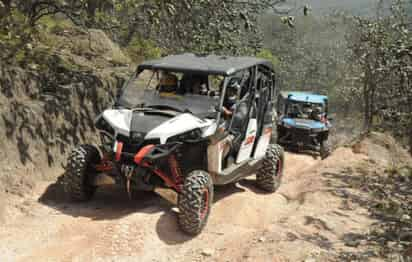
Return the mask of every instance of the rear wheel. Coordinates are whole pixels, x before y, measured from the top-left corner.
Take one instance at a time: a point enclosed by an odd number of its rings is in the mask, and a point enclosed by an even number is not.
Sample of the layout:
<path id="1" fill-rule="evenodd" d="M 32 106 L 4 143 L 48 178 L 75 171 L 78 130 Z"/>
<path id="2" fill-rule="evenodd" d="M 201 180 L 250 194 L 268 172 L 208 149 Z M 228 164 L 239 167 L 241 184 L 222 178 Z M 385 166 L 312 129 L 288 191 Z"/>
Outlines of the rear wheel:
<path id="1" fill-rule="evenodd" d="M 99 152 L 94 146 L 90 145 L 81 145 L 73 150 L 69 157 L 65 175 L 64 176 L 65 192 L 69 195 L 72 200 L 79 201 L 86 201 L 91 199 L 95 192 L 96 188 L 95 186 L 91 185 L 90 180 L 91 177 L 95 176 L 96 172 L 94 168 L 94 165 L 98 164 L 101 160 Z"/>
<path id="2" fill-rule="evenodd" d="M 327 139 L 328 140 L 324 140 L 321 142 L 320 149 L 320 155 L 322 160 L 327 158 L 331 153 L 331 146 L 329 140 Z"/>
<path id="3" fill-rule="evenodd" d="M 213 201 L 213 183 L 209 174 L 205 171 L 195 170 L 188 174 L 188 175 L 185 179 L 183 188 L 178 198 L 178 206 L 179 210 L 178 221 L 180 228 L 186 233 L 192 235 L 198 235 L 204 227 L 206 225 Z"/>
<path id="4" fill-rule="evenodd" d="M 269 145 L 264 159 L 262 165 L 256 174 L 256 178 L 257 186 L 263 190 L 269 192 L 275 192 L 279 188 L 283 174 L 284 160 L 284 152 L 283 148 L 279 145 L 275 144 L 276 145 Z"/>

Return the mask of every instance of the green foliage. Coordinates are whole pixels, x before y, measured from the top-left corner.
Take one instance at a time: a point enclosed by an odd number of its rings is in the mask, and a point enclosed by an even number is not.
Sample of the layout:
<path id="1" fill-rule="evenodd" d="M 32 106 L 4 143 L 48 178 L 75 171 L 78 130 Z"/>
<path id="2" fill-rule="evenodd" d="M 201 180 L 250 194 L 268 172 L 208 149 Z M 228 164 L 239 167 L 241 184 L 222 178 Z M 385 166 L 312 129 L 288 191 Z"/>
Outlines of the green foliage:
<path id="1" fill-rule="evenodd" d="M 379 17 L 376 19 L 364 17 L 350 17 L 351 29 L 347 36 L 349 43 L 349 58 L 352 62 L 351 73 L 360 75 L 355 82 L 356 92 L 361 94 L 366 130 L 378 129 L 390 131 L 398 137 L 407 138 L 412 152 L 412 138 L 411 134 L 412 126 L 412 34 L 410 30 L 410 23 L 412 19 L 405 9 L 402 1 L 393 1 L 391 12 L 390 16 Z"/>
<path id="2" fill-rule="evenodd" d="M 145 59 L 157 58 L 161 56 L 162 54 L 162 50 L 158 47 L 156 45 L 153 41 L 141 39 L 137 37 L 134 37 L 130 42 L 126 48 L 126 51 L 129 57 L 135 62 L 140 62 Z"/>
<path id="3" fill-rule="evenodd" d="M 42 33 L 42 32 L 47 33 L 57 34 L 60 33 L 65 30 L 69 30 L 73 28 L 74 24 L 68 19 L 64 18 L 57 18 L 53 16 L 45 16 L 40 19 L 39 18 L 38 24 L 39 32 Z"/>
<path id="4" fill-rule="evenodd" d="M 268 49 L 261 49 L 256 55 L 257 57 L 269 60 L 269 62 L 270 60 L 276 69 L 279 65 L 279 63 L 280 63 L 278 58 L 272 54 L 272 52 Z"/>

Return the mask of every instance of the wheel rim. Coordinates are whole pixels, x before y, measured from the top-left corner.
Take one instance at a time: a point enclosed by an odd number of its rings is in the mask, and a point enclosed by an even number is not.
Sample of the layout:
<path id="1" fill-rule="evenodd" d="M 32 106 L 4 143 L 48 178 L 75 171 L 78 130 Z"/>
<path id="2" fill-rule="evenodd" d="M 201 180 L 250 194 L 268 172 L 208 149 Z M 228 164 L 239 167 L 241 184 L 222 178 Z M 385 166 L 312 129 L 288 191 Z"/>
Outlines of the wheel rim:
<path id="1" fill-rule="evenodd" d="M 202 198 L 200 214 L 200 218 L 203 220 L 206 216 L 208 212 L 209 206 L 209 193 L 208 189 L 204 189 L 204 190 L 202 194 Z"/>
<path id="2" fill-rule="evenodd" d="M 282 168 L 283 168 L 281 159 L 280 158 L 277 162 L 277 175 L 279 178 L 282 174 Z"/>

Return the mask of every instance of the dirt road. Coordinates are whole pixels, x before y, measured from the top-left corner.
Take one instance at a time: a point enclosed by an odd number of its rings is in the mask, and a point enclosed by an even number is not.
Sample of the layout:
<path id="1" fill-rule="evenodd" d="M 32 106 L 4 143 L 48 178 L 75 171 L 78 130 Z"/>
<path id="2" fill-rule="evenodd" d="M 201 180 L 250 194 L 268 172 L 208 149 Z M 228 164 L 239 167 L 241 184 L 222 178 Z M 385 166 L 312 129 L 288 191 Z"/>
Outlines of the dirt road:
<path id="1" fill-rule="evenodd" d="M 147 193 L 138 195 L 136 200 L 130 201 L 123 191 L 114 189 L 97 193 L 93 201 L 85 204 L 71 204 L 63 199 L 53 184 L 45 183 L 39 185 L 31 196 L 15 204 L 12 220 L 0 227 L 0 261 L 303 261 L 314 258 L 316 262 L 328 260 L 337 250 L 352 249 L 342 243 L 346 233 L 355 233 L 366 228 L 372 222 L 366 215 L 366 210 L 360 207 L 355 208 L 343 195 L 351 192 L 339 193 L 341 189 L 339 175 L 340 169 L 359 160 L 362 156 L 353 154 L 350 149 L 338 149 L 331 157 L 324 161 L 305 155 L 287 154 L 285 176 L 280 190 L 275 194 L 265 194 L 254 187 L 252 179 L 235 184 L 217 188 L 215 203 L 207 226 L 202 234 L 194 238 L 187 237 L 179 231 L 173 207 L 156 195 Z"/>

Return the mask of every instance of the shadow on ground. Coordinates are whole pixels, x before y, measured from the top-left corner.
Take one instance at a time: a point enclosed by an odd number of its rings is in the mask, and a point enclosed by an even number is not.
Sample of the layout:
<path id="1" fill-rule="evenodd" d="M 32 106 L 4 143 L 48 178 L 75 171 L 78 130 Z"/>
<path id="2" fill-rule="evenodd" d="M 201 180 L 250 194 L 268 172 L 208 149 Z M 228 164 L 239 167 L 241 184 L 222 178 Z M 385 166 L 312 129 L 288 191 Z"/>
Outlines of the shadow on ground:
<path id="1" fill-rule="evenodd" d="M 41 203 L 72 217 L 86 217 L 96 221 L 105 220 L 113 220 L 120 219 L 136 212 L 151 214 L 160 214 L 160 217 L 156 224 L 156 232 L 161 240 L 169 245 L 174 245 L 186 242 L 193 238 L 181 232 L 177 222 L 177 214 L 173 205 L 156 194 L 152 192 L 135 192 L 130 200 L 125 190 L 119 187 L 108 187 L 98 189 L 95 195 L 91 201 L 77 203 L 70 200 L 64 193 L 63 175 L 60 175 L 55 183 L 50 184 L 38 200 Z M 230 184 L 228 185 L 215 187 L 214 198 L 215 203 L 235 194 L 245 192 L 245 189 L 236 184 Z M 245 180 L 240 182 L 241 185 L 257 193 L 265 193 L 254 187 L 253 181 Z"/>

